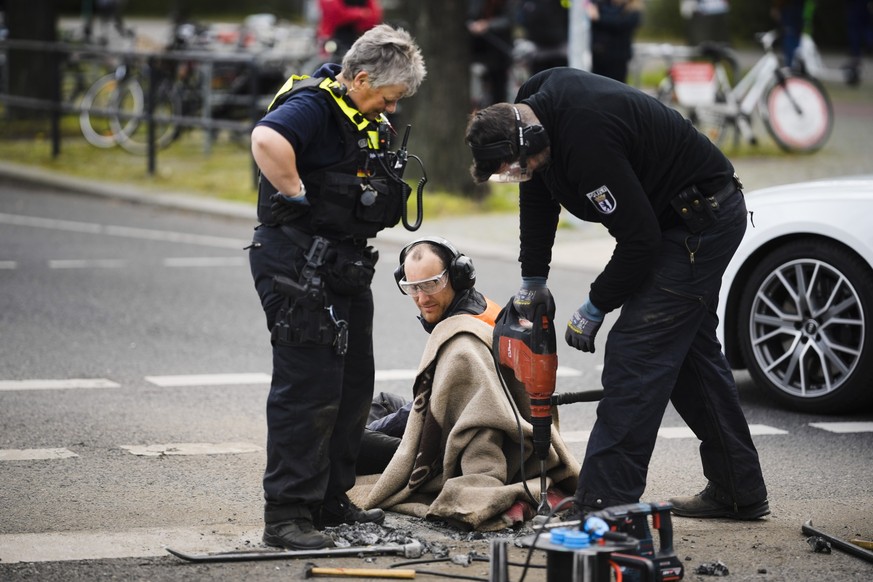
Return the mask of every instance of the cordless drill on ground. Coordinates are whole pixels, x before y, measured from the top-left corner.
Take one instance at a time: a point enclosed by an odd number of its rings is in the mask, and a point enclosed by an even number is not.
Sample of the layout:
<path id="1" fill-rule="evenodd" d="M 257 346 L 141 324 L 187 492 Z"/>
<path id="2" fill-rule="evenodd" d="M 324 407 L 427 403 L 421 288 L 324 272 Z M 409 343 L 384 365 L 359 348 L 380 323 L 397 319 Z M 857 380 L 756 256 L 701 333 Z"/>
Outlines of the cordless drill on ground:
<path id="1" fill-rule="evenodd" d="M 636 503 L 610 507 L 588 514 L 587 518 L 598 517 L 607 523 L 611 532 L 627 535 L 639 541 L 638 549 L 632 553 L 612 553 L 612 560 L 618 563 L 625 571 L 623 577 L 624 581 L 653 580 L 657 582 L 669 582 L 682 580 L 684 572 L 683 564 L 676 555 L 673 546 L 673 535 L 671 515 L 672 504 L 668 502 L 654 502 L 652 503 Z M 649 527 L 649 515 L 652 520 L 652 528 L 658 531 L 660 543 L 656 551 L 651 529 Z"/>

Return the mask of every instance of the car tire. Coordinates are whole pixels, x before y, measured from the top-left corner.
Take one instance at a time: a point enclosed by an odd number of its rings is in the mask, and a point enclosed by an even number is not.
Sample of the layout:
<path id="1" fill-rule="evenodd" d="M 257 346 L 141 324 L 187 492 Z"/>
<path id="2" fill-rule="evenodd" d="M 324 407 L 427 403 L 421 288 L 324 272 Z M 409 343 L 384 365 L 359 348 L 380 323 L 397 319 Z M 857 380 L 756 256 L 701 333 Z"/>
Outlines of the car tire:
<path id="1" fill-rule="evenodd" d="M 744 281 L 737 321 L 740 347 L 751 377 L 783 405 L 806 412 L 835 413 L 856 410 L 873 402 L 873 270 L 850 250 L 834 242 L 818 239 L 804 239 L 787 243 L 768 253 Z"/>

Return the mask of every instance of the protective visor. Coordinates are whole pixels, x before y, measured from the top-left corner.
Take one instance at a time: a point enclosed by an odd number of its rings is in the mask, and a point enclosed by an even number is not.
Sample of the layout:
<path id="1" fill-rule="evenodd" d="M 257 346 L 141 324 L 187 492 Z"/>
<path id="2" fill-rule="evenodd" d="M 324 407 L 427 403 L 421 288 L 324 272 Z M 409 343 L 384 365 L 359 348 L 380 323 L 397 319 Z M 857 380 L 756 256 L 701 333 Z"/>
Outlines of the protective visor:
<path id="1" fill-rule="evenodd" d="M 515 161 L 509 165 L 507 169 L 502 172 L 494 173 L 491 178 L 491 181 L 502 183 L 519 183 L 529 181 L 532 177 L 532 172 L 525 168 L 522 168 L 519 162 Z"/>

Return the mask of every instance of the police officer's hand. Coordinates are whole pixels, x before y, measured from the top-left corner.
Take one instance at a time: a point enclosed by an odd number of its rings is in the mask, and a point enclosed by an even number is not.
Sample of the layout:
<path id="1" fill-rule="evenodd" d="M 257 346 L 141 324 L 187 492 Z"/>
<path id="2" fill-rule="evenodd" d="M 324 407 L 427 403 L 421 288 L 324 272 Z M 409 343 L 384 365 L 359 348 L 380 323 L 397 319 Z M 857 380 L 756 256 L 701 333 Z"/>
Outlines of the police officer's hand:
<path id="1" fill-rule="evenodd" d="M 296 197 L 290 197 L 278 191 L 270 197 L 271 205 L 270 209 L 273 216 L 278 223 L 284 223 L 289 222 L 300 217 L 308 211 L 310 204 L 305 195 Z"/>
<path id="2" fill-rule="evenodd" d="M 546 285 L 547 278 L 543 277 L 523 277 L 521 288 L 516 293 L 513 299 L 513 304 L 520 317 L 529 321 L 533 321 L 538 310 L 543 310 L 542 313 L 547 314 L 550 318 L 554 317 L 555 304 L 551 294 Z"/>
<path id="3" fill-rule="evenodd" d="M 604 316 L 603 312 L 593 305 L 590 301 L 586 301 L 580 308 L 576 310 L 569 321 L 565 335 L 565 339 L 568 344 L 573 347 L 584 352 L 595 353 L 595 339 L 597 332 L 602 324 Z"/>

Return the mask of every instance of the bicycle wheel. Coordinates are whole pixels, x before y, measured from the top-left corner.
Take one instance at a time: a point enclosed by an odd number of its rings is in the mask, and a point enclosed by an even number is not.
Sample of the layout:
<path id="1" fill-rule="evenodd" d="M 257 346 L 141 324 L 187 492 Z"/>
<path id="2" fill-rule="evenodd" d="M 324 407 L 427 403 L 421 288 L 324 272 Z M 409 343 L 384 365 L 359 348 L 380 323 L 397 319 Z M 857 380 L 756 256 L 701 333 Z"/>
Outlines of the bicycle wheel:
<path id="1" fill-rule="evenodd" d="M 827 142 L 833 127 L 833 108 L 827 92 L 817 79 L 783 71 L 780 78 L 776 78 L 766 92 L 763 101 L 759 104 L 764 124 L 772 138 L 785 152 L 811 153 L 820 149 Z"/>
<path id="2" fill-rule="evenodd" d="M 119 81 L 115 73 L 110 73 L 97 80 L 86 92 L 81 103 L 82 110 L 79 117 L 80 127 L 84 137 L 90 144 L 100 148 L 109 148 L 117 145 L 117 130 L 112 122 L 117 122 L 117 118 L 114 113 L 118 106 L 120 92 L 129 93 L 129 109 L 141 111 L 143 101 L 142 90 L 138 83 L 126 79 Z M 131 123 L 135 124 L 136 120 L 132 119 L 126 124 L 118 124 L 119 130 Z"/>
<path id="3" fill-rule="evenodd" d="M 143 90 L 141 84 L 135 83 L 140 91 L 121 91 L 117 93 L 116 110 L 139 117 L 116 116 L 110 120 L 118 144 L 128 152 L 140 155 L 148 152 L 148 124 L 146 119 L 142 117 L 145 113 Z M 153 111 L 155 128 L 154 140 L 157 149 L 165 149 L 179 136 L 180 128 L 171 118 L 181 116 L 181 100 L 170 82 L 160 82 L 155 93 L 155 102 Z"/>

